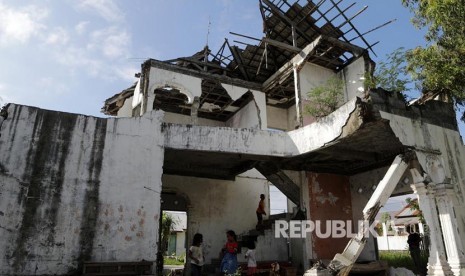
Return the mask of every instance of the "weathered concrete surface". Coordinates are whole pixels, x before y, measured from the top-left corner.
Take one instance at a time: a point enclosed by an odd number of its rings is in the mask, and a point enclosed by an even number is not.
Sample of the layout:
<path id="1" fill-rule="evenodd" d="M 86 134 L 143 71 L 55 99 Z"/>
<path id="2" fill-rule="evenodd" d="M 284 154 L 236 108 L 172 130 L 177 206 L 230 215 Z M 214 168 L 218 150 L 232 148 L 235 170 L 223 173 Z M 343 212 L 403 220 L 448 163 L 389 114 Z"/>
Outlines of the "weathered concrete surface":
<path id="1" fill-rule="evenodd" d="M 357 130 L 363 123 L 362 118 L 353 115 L 359 107 L 360 99 L 354 99 L 345 104 L 338 110 L 319 121 L 300 129 L 287 132 L 278 132 L 241 128 L 211 127 L 187 125 L 168 124 L 164 124 L 163 131 L 165 135 L 166 147 L 181 150 L 192 150 L 231 153 L 238 153 L 252 155 L 260 155 L 278 157 L 291 157 L 309 152 L 320 148 L 335 141 L 336 139 L 343 138 Z"/>
<path id="2" fill-rule="evenodd" d="M 213 259 L 218 258 L 220 252 L 222 247 L 226 242 L 226 231 L 233 230 L 239 235 L 254 229 L 257 222 L 255 211 L 258 205 L 260 194 L 269 194 L 269 185 L 266 179 L 240 176 L 234 181 L 221 180 L 190 177 L 184 177 L 172 175 L 163 175 L 163 191 L 181 193 L 192 203 L 187 207 L 188 225 L 187 241 L 190 246 L 195 233 L 202 233 L 204 238 L 203 246 L 207 265 Z M 269 203 L 265 205 L 267 214 L 269 214 Z M 243 259 L 243 254 L 238 256 Z"/>
<path id="3" fill-rule="evenodd" d="M 160 132 L 162 113 L 153 113 L 143 118 L 119 119 L 103 119 L 66 113 L 55 112 L 11 104 L 7 109 L 7 117 L 0 130 L 0 274 L 38 275 L 45 274 L 65 274 L 77 271 L 82 261 L 143 260 L 155 260 L 158 224 L 163 156 L 163 135 L 152 135 Z"/>

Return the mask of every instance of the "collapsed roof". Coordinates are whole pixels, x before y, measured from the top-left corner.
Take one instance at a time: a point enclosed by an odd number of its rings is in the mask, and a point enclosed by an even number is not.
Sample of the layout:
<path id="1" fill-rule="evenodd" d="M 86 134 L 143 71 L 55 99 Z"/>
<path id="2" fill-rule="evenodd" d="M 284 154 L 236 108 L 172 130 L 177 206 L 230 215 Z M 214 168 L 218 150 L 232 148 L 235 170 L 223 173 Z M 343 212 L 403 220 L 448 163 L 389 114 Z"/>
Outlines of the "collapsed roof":
<path id="1" fill-rule="evenodd" d="M 245 45 L 244 49 L 232 44 L 226 39 L 216 54 L 207 47 L 189 57 L 180 57 L 163 62 L 177 67 L 211 74 L 225 76 L 255 84 L 262 87 L 261 91 L 266 93 L 268 104 L 283 108 L 287 108 L 295 104 L 295 92 L 293 74 L 287 74 L 275 82 L 268 81 L 279 72 L 281 68 L 288 63 L 307 46 L 321 38 L 307 58 L 307 61 L 337 72 L 362 55 L 368 56 L 368 50 L 372 50 L 373 44 L 368 43 L 364 35 L 391 22 L 389 22 L 361 34 L 351 21 L 364 11 L 366 7 L 349 18 L 345 13 L 356 4 L 341 7 L 342 0 L 321 0 L 316 5 L 313 1 L 259 0 L 259 7 L 264 25 L 264 37 L 260 39 L 234 33 L 231 34 L 254 41 L 257 45 L 235 41 L 239 44 Z M 218 82 L 217 88 L 213 87 L 203 88 L 201 101 L 209 103 L 215 101 L 217 92 L 222 87 Z M 105 102 L 102 112 L 108 115 L 116 115 L 117 107 L 114 96 Z M 227 101 L 219 105 L 222 110 L 234 102 Z M 183 113 L 183 106 L 175 110 L 171 107 L 171 112 Z M 355 42 L 361 42 L 362 47 L 354 45 Z M 208 91 L 217 91 L 212 94 Z M 166 108 L 162 104 L 161 109 Z"/>

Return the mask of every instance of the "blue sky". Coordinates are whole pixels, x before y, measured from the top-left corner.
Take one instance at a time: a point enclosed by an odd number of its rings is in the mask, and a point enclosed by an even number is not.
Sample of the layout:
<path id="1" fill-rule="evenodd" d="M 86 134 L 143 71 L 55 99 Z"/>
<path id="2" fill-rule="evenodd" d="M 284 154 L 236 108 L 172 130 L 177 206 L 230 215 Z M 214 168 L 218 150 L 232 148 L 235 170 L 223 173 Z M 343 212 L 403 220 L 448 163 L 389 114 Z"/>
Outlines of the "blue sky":
<path id="1" fill-rule="evenodd" d="M 203 48 L 206 43 L 209 21 L 211 25 L 208 39 L 210 48 L 216 53 L 226 37 L 231 41 L 239 38 L 229 35 L 230 31 L 257 37 L 262 37 L 262 22 L 258 7 L 258 0 L 198 0 L 194 1 L 178 0 L 30 0 L 0 0 L 0 103 L 13 102 L 49 109 L 101 116 L 100 109 L 105 99 L 129 86 L 135 81 L 134 74 L 140 71 L 140 65 L 146 58 L 165 59 L 191 55 Z M 367 4 L 368 9 L 353 21 L 361 33 L 392 19 L 397 21 L 366 36 L 370 43 L 381 41 L 374 49 L 378 56 L 370 55 L 376 62 L 398 47 L 410 48 L 424 44 L 422 32 L 415 29 L 409 22 L 411 13 L 401 5 L 401 0 L 361 0 L 346 13 L 351 16 Z M 344 0 L 340 5 L 344 7 L 351 5 L 352 1 Z"/>

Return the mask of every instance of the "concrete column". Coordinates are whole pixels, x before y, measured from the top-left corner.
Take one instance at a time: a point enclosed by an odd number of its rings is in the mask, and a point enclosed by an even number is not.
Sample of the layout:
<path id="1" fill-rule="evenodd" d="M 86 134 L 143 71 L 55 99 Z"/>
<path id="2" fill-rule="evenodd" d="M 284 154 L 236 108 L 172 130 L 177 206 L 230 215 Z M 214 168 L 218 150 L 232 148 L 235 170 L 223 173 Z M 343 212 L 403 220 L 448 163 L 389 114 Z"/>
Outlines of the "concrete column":
<path id="1" fill-rule="evenodd" d="M 425 234 L 424 226 L 423 223 L 419 222 L 418 224 L 419 228 L 419 233 L 423 235 Z"/>
<path id="2" fill-rule="evenodd" d="M 296 105 L 296 123 L 299 128 L 303 126 L 303 102 L 300 84 L 300 80 L 299 69 L 297 64 L 294 64 L 293 72 L 294 74 L 295 97 Z"/>
<path id="3" fill-rule="evenodd" d="M 427 269 L 428 269 L 427 275 L 453 275 L 449 265 L 446 260 L 445 250 L 444 249 L 442 235 L 434 197 L 434 189 L 432 189 L 431 184 L 427 187 L 422 181 L 420 182 L 417 180 L 423 179 L 415 169 L 416 173 L 417 174 L 411 173 L 417 176 L 415 180 L 415 184 L 411 185 L 412 189 L 418 197 L 419 206 L 428 225 L 430 240 L 430 249 Z"/>
<path id="4" fill-rule="evenodd" d="M 445 247 L 447 255 L 447 260 L 451 268 L 455 275 L 465 275 L 465 256 L 462 239 L 459 234 L 458 226 L 455 214 L 454 206 L 457 202 L 452 184 L 437 184 L 435 188 L 437 207 L 438 205 L 439 217 L 443 234 Z"/>

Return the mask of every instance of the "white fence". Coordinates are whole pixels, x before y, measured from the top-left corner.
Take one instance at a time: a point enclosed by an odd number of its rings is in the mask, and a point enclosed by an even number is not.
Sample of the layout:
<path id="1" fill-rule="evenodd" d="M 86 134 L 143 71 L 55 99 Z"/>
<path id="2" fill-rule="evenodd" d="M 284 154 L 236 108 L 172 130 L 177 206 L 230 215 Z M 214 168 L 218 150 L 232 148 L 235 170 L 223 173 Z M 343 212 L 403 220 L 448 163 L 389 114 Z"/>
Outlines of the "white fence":
<path id="1" fill-rule="evenodd" d="M 408 250 L 408 246 L 407 242 L 408 236 L 404 235 L 406 236 L 382 236 L 377 238 L 378 246 L 378 250 Z"/>

